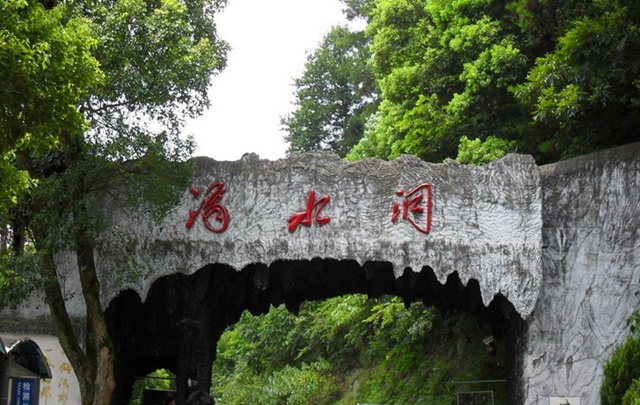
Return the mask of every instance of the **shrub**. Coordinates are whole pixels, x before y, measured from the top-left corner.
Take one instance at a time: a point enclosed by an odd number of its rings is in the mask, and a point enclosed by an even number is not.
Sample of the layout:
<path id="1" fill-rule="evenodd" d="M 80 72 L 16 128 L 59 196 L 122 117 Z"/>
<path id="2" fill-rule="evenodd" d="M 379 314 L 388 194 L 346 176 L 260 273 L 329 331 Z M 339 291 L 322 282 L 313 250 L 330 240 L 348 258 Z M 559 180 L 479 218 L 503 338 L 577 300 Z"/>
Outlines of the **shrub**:
<path id="1" fill-rule="evenodd" d="M 622 405 L 640 405 L 640 379 L 635 379 L 632 383 L 631 387 L 626 391 L 622 401 Z"/>
<path id="2" fill-rule="evenodd" d="M 602 405 L 618 405 L 623 404 L 623 398 L 636 379 L 640 378 L 640 337 L 629 336 L 621 346 L 615 349 L 604 368 L 604 376 L 601 388 L 601 401 Z M 630 394 L 629 401 L 633 394 Z M 630 402 L 632 405 L 636 402 Z M 633 386 L 637 388 L 637 384 Z"/>

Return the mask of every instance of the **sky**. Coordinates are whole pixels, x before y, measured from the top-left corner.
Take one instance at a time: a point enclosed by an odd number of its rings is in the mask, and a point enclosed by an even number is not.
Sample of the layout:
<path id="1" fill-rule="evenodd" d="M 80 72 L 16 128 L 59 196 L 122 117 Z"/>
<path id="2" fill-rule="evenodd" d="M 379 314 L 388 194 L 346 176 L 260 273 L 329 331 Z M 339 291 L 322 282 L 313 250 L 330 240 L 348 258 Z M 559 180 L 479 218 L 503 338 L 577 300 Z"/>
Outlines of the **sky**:
<path id="1" fill-rule="evenodd" d="M 275 160 L 284 157 L 287 148 L 280 125 L 280 118 L 293 110 L 294 92 L 293 80 L 303 73 L 307 53 L 313 52 L 331 27 L 338 24 L 346 24 L 346 20 L 341 11 L 344 5 L 338 0 L 229 0 L 229 4 L 217 17 L 216 22 L 219 36 L 231 45 L 227 66 L 219 75 L 213 77 L 210 92 L 211 108 L 200 117 L 187 123 L 185 134 L 193 134 L 198 145 L 195 156 L 208 156 L 218 160 L 239 160 L 245 153 L 254 152 L 264 159 Z"/>

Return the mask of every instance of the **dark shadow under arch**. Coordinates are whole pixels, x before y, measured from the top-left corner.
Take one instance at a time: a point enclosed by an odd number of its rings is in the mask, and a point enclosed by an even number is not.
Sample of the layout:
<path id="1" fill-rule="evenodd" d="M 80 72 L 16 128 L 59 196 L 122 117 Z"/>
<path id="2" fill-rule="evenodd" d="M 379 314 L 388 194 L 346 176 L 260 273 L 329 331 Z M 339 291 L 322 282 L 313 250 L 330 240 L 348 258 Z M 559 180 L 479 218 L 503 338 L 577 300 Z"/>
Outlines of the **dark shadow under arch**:
<path id="1" fill-rule="evenodd" d="M 490 327 L 493 334 L 506 339 L 511 371 L 519 370 L 520 353 L 523 322 L 511 303 L 500 294 L 496 295 L 488 306 L 483 306 L 478 281 L 470 280 L 466 286 L 460 281 L 457 272 L 450 274 L 444 284 L 439 283 L 431 267 L 423 267 L 418 273 L 406 268 L 401 277 L 395 278 L 392 266 L 389 262 L 367 262 L 362 266 L 352 260 L 315 259 L 295 261 L 277 261 L 270 265 L 252 264 L 239 271 L 222 264 L 207 265 L 192 275 L 176 274 L 163 277 L 154 282 L 143 304 L 137 293 L 130 290 L 121 292 L 110 304 L 106 312 L 108 327 L 114 342 L 117 387 L 114 402 L 120 404 L 127 403 L 135 378 L 160 368 L 176 369 L 176 383 L 179 402 L 184 401 L 189 391 L 196 388 L 208 389 L 211 381 L 211 365 L 215 357 L 216 343 L 226 327 L 236 322 L 245 309 L 256 315 L 267 313 L 271 305 L 284 304 L 289 311 L 297 313 L 303 301 L 319 300 L 347 294 L 365 294 L 371 297 L 394 295 L 402 297 L 406 305 L 418 301 L 447 310 L 463 310 L 474 314 Z M 520 377 L 517 372 L 511 375 L 508 384 L 509 403 L 521 403 Z"/>

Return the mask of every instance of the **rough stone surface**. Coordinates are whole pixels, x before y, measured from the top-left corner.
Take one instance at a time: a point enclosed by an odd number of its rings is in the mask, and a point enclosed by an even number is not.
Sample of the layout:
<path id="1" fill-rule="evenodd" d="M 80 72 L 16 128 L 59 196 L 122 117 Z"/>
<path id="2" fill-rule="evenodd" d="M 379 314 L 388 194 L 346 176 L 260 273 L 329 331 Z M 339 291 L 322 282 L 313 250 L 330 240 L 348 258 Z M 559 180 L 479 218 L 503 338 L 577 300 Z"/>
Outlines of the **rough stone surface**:
<path id="1" fill-rule="evenodd" d="M 199 197 L 185 190 L 180 202 L 160 224 L 116 204 L 110 210 L 110 225 L 95 254 L 100 280 L 102 298 L 114 344 L 119 379 L 117 397 L 126 403 L 134 375 L 143 375 L 150 370 L 138 370 L 139 365 L 176 369 L 178 391 L 185 394 L 189 377 L 204 382 L 210 381 L 215 344 L 224 327 L 236 321 L 244 308 L 263 314 L 271 304 L 283 303 L 294 313 L 302 301 L 355 292 L 376 296 L 385 293 L 401 295 L 408 303 L 414 300 L 473 311 L 501 332 L 512 319 L 518 321 L 530 314 L 537 299 L 542 279 L 541 258 L 542 196 L 539 169 L 530 156 L 510 155 L 485 167 L 462 166 L 456 163 L 430 164 L 406 155 L 390 162 L 372 159 L 350 164 L 330 153 L 309 153 L 273 162 L 249 154 L 236 162 L 220 162 L 200 157 L 192 185 L 202 191 Z M 397 194 L 399 189 L 407 193 L 426 182 L 433 187 L 431 232 L 427 234 L 417 231 L 407 219 L 391 220 L 393 203 L 402 207 L 406 197 Z M 223 181 L 227 190 L 219 203 L 228 210 L 230 220 L 225 233 L 215 233 L 207 229 L 200 215 L 192 228 L 185 227 L 191 210 L 197 209 L 208 186 Z M 82 317 L 84 312 L 74 256 L 61 254 L 56 258 L 71 316 Z M 319 198 L 330 196 L 330 201 L 317 215 L 331 219 L 327 224 L 312 223 L 289 232 L 288 223 L 291 216 L 304 211 L 312 189 Z M 21 319 L 39 317 L 45 305 L 24 307 L 13 315 Z M 425 213 L 409 214 L 408 218 L 425 224 Z"/>
<path id="2" fill-rule="evenodd" d="M 277 161 L 262 160 L 251 153 L 234 162 L 220 162 L 207 158 L 198 158 L 193 185 L 203 191 L 214 182 L 224 182 L 227 190 L 220 203 L 229 210 L 230 224 L 224 233 L 214 233 L 205 228 L 200 216 L 190 230 L 185 226 L 190 210 L 197 209 L 202 197 L 196 198 L 186 189 L 180 203 L 162 223 L 157 224 L 115 204 L 111 213 L 112 225 L 95 255 L 100 275 L 104 307 L 123 290 L 132 289 L 144 300 L 153 282 L 163 276 L 178 273 L 190 275 L 209 264 L 226 264 L 239 271 L 253 263 L 269 265 L 278 260 L 302 260 L 321 259 L 354 260 L 360 264 L 383 261 L 391 263 L 397 278 L 406 271 L 420 272 L 425 265 L 433 269 L 439 282 L 445 284 L 448 275 L 456 272 L 464 285 L 474 278 L 479 283 L 483 304 L 488 305 L 498 293 L 511 302 L 518 313 L 525 319 L 531 312 L 537 299 L 542 279 L 541 258 L 542 197 L 539 169 L 530 156 L 510 155 L 483 167 L 464 166 L 456 163 L 430 164 L 411 156 L 402 156 L 391 162 L 373 159 L 352 163 L 344 162 L 333 154 L 319 152 L 296 155 Z M 403 198 L 396 195 L 397 190 L 409 191 L 424 182 L 433 186 L 433 211 L 431 232 L 427 235 L 418 231 L 406 220 L 391 221 L 392 203 L 397 202 L 402 206 Z M 59 254 L 57 259 L 71 316 L 84 317 L 84 308 L 74 255 Z M 329 224 L 301 226 L 292 233 L 287 230 L 288 220 L 293 214 L 304 211 L 310 190 L 315 190 L 317 197 L 328 196 L 332 199 L 319 215 L 331 218 Z M 47 311 L 40 298 L 34 305 L 27 305 L 16 311 L 3 311 L 4 315 L 22 319 L 40 316 Z"/>
<path id="3" fill-rule="evenodd" d="M 391 162 L 371 160 L 348 164 L 329 154 L 304 154 L 273 162 L 249 155 L 236 162 L 218 162 L 200 157 L 193 185 L 202 189 L 217 181 L 224 181 L 228 190 L 221 201 L 230 213 L 229 229 L 220 235 L 206 230 L 200 218 L 191 230 L 185 227 L 189 211 L 200 204 L 186 189 L 181 202 L 160 225 L 118 207 L 113 208 L 113 226 L 97 254 L 105 307 L 122 291 L 130 289 L 115 300 L 114 321 L 121 321 L 119 332 L 129 337 L 127 327 L 154 330 L 135 319 L 125 323 L 122 315 L 136 306 L 150 323 L 158 320 L 148 316 L 140 297 L 170 314 L 179 299 L 165 299 L 148 292 L 155 280 L 156 291 L 173 291 L 158 284 L 183 284 L 197 295 L 180 315 L 197 310 L 204 290 L 214 290 L 213 309 L 225 325 L 233 320 L 222 300 L 232 300 L 235 318 L 246 304 L 245 288 L 268 293 L 264 284 L 280 277 L 279 303 L 308 299 L 314 279 L 302 284 L 297 278 L 329 273 L 335 291 L 344 272 L 359 271 L 366 276 L 383 261 L 392 264 L 397 281 L 409 284 L 420 278 L 445 282 L 449 274 L 458 273 L 445 287 L 430 285 L 421 292 L 447 294 L 460 288 L 458 281 L 479 289 L 485 305 L 498 293 L 505 297 L 525 320 L 524 331 L 513 333 L 524 355 L 513 355 L 515 375 L 523 391 L 513 403 L 548 405 L 551 397 L 580 397 L 582 405 L 598 404 L 604 362 L 627 335 L 626 319 L 639 305 L 635 294 L 640 288 L 640 143 L 538 168 L 530 157 L 510 155 L 486 167 L 468 167 L 452 163 L 436 165 L 405 156 Z M 407 191 L 423 182 L 433 184 L 433 218 L 431 234 L 418 233 L 407 221 L 390 222 L 392 203 L 403 201 L 394 191 Z M 290 234 L 286 222 L 292 214 L 303 211 L 310 190 L 332 198 L 320 215 L 332 218 L 328 224 L 300 228 Z M 72 316 L 83 315 L 73 256 L 58 255 L 57 259 Z M 2 314 L 30 320 L 44 312 L 41 304 Z M 310 271 L 303 267 L 320 267 L 332 265 L 332 272 Z M 294 278 L 304 289 L 292 292 Z M 273 302 L 260 297 L 258 308 Z M 381 277 L 379 283 L 393 284 L 393 280 Z M 208 320 L 209 313 L 196 315 Z M 173 319 L 160 310 L 161 317 Z M 0 332 L 8 328 L 3 321 Z"/>
<path id="4" fill-rule="evenodd" d="M 225 233 L 214 233 L 205 228 L 200 217 L 190 230 L 185 225 L 190 209 L 196 209 L 202 198 L 194 198 L 186 189 L 183 200 L 161 224 L 154 226 L 147 221 L 139 221 L 122 210 L 114 212 L 114 221 L 119 231 L 127 236 L 124 242 L 114 234 L 97 256 L 102 278 L 103 299 L 105 305 L 123 289 L 132 288 L 144 298 L 152 282 L 161 276 L 177 272 L 191 274 L 210 263 L 225 263 L 239 270 L 252 263 L 270 264 L 277 260 L 306 260 L 315 258 L 352 259 L 362 264 L 368 261 L 386 261 L 392 263 L 397 277 L 408 268 L 418 272 L 425 266 L 432 267 L 441 283 L 456 270 L 465 285 L 470 279 L 478 279 L 485 306 L 498 294 L 504 295 L 524 318 L 530 314 L 537 299 L 541 278 L 541 195 L 539 170 L 530 156 L 510 155 L 485 167 L 470 167 L 455 163 L 429 164 L 408 155 L 389 162 L 374 159 L 353 163 L 344 162 L 335 155 L 326 153 L 308 153 L 277 161 L 260 160 L 256 155 L 246 155 L 237 162 L 220 162 L 200 157 L 193 185 L 203 191 L 214 182 L 224 182 L 227 190 L 220 203 L 229 210 L 230 222 Z M 395 194 L 396 190 L 409 191 L 424 182 L 433 186 L 433 210 L 431 231 L 428 235 L 417 231 L 407 220 L 391 221 L 392 203 L 403 199 Z M 291 214 L 304 211 L 308 195 L 314 189 L 318 197 L 326 195 L 332 199 L 320 214 L 330 218 L 330 222 L 321 226 L 315 223 L 309 227 L 301 226 L 293 232 L 286 230 Z M 127 257 L 138 272 L 144 267 L 143 276 L 129 281 L 122 271 Z"/>
<path id="5" fill-rule="evenodd" d="M 541 168 L 543 191 L 543 264 L 544 274 L 540 297 L 530 318 L 524 360 L 525 404 L 549 404 L 549 397 L 580 397 L 582 404 L 600 404 L 599 393 L 604 365 L 614 348 L 621 343 L 629 332 L 626 321 L 634 309 L 638 308 L 638 299 L 633 295 L 639 290 L 640 268 L 640 234 L 640 144 L 635 144 L 547 166 Z"/>
<path id="6" fill-rule="evenodd" d="M 186 190 L 180 203 L 159 225 L 120 206 L 114 206 L 111 214 L 112 225 L 95 256 L 100 274 L 103 304 L 105 308 L 122 290 L 133 289 L 144 299 L 154 281 L 163 276 L 176 273 L 191 274 L 209 264 L 224 263 L 239 271 L 253 263 L 270 264 L 277 260 L 348 259 L 363 264 L 369 261 L 391 262 L 397 278 L 408 268 L 418 272 L 426 265 L 433 269 L 440 283 L 445 284 L 448 275 L 457 272 L 462 284 L 474 279 L 479 282 L 483 303 L 488 306 L 496 294 L 502 294 L 524 319 L 530 314 L 537 299 L 542 277 L 541 262 L 541 194 L 539 169 L 530 156 L 509 155 L 484 167 L 465 166 L 456 163 L 430 164 L 411 156 L 402 156 L 391 162 L 374 159 L 348 163 L 329 153 L 318 152 L 296 155 L 277 161 L 260 160 L 256 154 L 248 154 L 236 162 L 220 162 L 207 158 L 197 158 L 197 168 L 192 185 L 203 191 L 214 182 L 224 182 L 227 190 L 220 203 L 229 210 L 230 224 L 224 233 L 214 233 L 205 228 L 200 216 L 191 230 L 185 226 L 190 210 L 197 209 L 203 197 L 195 198 Z M 392 203 L 397 202 L 402 206 L 403 198 L 396 195 L 397 190 L 409 191 L 424 182 L 433 186 L 432 226 L 429 234 L 420 233 L 406 220 L 391 221 Z M 59 254 L 57 260 L 71 317 L 83 317 L 84 309 L 74 255 Z M 304 211 L 310 190 L 315 190 L 317 197 L 327 195 L 332 199 L 319 215 L 331 218 L 329 224 L 301 226 L 294 232 L 287 231 L 288 219 L 295 213 Z M 46 312 L 46 306 L 39 303 L 4 313 L 19 318 L 34 318 Z M 424 221 L 424 216 L 416 216 L 416 222 Z"/>

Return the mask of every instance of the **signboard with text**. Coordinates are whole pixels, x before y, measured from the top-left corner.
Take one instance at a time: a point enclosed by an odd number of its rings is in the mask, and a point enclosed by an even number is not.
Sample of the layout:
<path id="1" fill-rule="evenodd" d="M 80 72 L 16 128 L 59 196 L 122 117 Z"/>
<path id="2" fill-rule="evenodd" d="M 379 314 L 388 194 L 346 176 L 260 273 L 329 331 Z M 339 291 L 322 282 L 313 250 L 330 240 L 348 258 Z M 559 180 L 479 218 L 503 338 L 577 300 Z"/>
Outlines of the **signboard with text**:
<path id="1" fill-rule="evenodd" d="M 199 160 L 193 179 L 180 201 L 160 223 L 153 223 L 116 204 L 109 211 L 110 230 L 96 247 L 105 303 L 115 297 L 122 288 L 131 288 L 144 297 L 153 282 L 163 275 L 174 273 L 190 274 L 211 264 L 220 263 L 240 270 L 252 263 L 272 264 L 276 262 L 320 259 L 353 260 L 362 265 L 369 262 L 391 263 L 395 277 L 400 277 L 407 268 L 417 272 L 426 266 L 433 269 L 439 281 L 444 282 L 449 274 L 456 272 L 464 283 L 473 278 L 479 282 L 484 305 L 488 305 L 498 293 L 508 298 L 520 315 L 526 317 L 532 310 L 537 298 L 537 288 L 541 283 L 541 200 L 539 171 L 532 158 L 512 155 L 485 167 L 474 167 L 455 164 L 431 164 L 406 155 L 389 162 L 377 160 L 346 162 L 334 155 L 315 153 L 289 156 L 286 160 L 271 162 L 249 157 L 238 162 L 218 162 L 203 158 Z M 149 270 L 135 282 L 119 284 L 114 276 L 121 270 L 122 250 L 133 252 L 126 258 Z"/>
<path id="2" fill-rule="evenodd" d="M 11 405 L 37 405 L 39 401 L 38 400 L 39 391 L 37 378 L 12 378 L 11 391 Z"/>

